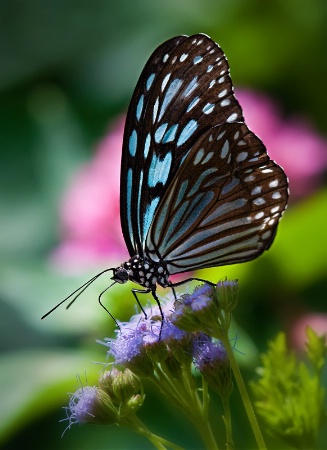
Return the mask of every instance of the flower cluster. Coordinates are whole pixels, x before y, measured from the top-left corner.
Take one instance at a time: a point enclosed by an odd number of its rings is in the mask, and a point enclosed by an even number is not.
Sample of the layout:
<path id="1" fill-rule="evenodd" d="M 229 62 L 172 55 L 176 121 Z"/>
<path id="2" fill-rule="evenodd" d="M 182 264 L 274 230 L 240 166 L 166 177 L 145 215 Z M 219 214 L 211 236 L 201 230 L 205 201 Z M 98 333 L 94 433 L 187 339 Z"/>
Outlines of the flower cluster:
<path id="1" fill-rule="evenodd" d="M 158 443 L 160 438 L 151 434 L 136 416 L 137 410 L 142 406 L 144 399 L 142 379 L 146 378 L 152 381 L 156 387 L 173 405 L 184 413 L 199 432 L 208 448 L 217 448 L 212 432 L 208 410 L 209 397 L 208 386 L 226 402 L 232 392 L 231 369 L 228 355 L 222 342 L 213 336 L 228 335 L 226 318 L 235 305 L 237 282 L 223 281 L 216 286 L 205 284 L 197 288 L 190 294 L 186 294 L 177 299 L 170 295 L 160 301 L 164 317 L 162 317 L 158 306 L 150 306 L 143 311 L 147 314 L 136 314 L 127 322 L 121 322 L 115 339 L 106 339 L 101 343 L 107 347 L 107 353 L 114 367 L 102 375 L 97 387 L 84 387 L 71 396 L 68 412 L 69 426 L 74 423 L 113 423 L 131 428 Z M 205 325 L 212 315 L 210 328 Z"/>

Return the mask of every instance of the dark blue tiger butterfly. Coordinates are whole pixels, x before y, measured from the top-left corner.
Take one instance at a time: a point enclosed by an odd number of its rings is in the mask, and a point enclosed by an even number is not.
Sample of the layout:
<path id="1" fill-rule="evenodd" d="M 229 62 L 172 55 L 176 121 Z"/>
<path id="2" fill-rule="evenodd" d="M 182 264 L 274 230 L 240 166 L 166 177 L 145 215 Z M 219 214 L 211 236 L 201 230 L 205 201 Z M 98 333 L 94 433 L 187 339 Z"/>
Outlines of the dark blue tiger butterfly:
<path id="1" fill-rule="evenodd" d="M 198 34 L 193 36 L 178 36 L 167 41 L 157 48 L 149 59 L 139 79 L 129 107 L 124 134 L 121 170 L 121 192 L 120 203 L 122 232 L 131 258 L 119 267 L 105 270 L 112 270 L 114 283 L 123 283 L 130 280 L 142 286 L 142 290 L 132 290 L 136 298 L 136 292 L 151 292 L 160 307 L 156 291 L 157 285 L 165 287 L 174 286 L 169 280 L 170 275 L 192 270 L 249 261 L 257 257 L 272 244 L 279 221 L 286 207 L 288 198 L 288 183 L 282 168 L 269 159 L 264 144 L 245 125 L 240 105 L 234 96 L 227 60 L 220 47 L 206 35 Z M 91 279 L 63 301 L 76 294 L 70 305 L 102 272 Z"/>

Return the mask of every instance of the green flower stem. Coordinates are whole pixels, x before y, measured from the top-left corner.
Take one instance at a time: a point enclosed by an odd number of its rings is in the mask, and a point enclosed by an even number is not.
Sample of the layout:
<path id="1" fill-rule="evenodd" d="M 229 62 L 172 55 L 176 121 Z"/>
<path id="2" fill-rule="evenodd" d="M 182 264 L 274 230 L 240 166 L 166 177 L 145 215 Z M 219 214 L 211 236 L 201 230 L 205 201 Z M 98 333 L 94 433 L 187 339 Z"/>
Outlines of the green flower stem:
<path id="1" fill-rule="evenodd" d="M 121 420 L 121 425 L 131 429 L 141 435 L 145 437 L 159 450 L 166 450 L 167 448 L 175 450 L 184 450 L 179 446 L 159 436 L 152 433 L 143 423 L 136 415 L 133 415 Z"/>
<path id="2" fill-rule="evenodd" d="M 237 384 L 247 415 L 259 449 L 261 450 L 265 450 L 267 449 L 260 429 L 249 397 L 246 388 L 238 365 L 235 357 L 234 352 L 227 335 L 222 334 L 216 337 L 221 340 L 228 355 L 229 360 L 233 374 Z"/>
<path id="3" fill-rule="evenodd" d="M 181 370 L 180 379 L 174 378 L 169 371 L 163 362 L 156 370 L 157 378 L 151 378 L 158 388 L 169 400 L 173 404 L 186 415 L 196 428 L 208 450 L 219 450 L 213 434 L 208 417 L 208 398 L 209 398 L 207 389 L 202 393 L 203 399 L 201 400 L 194 385 L 194 380 L 191 374 L 190 368 L 184 369 Z M 206 396 L 204 401 L 204 395 Z"/>
<path id="4" fill-rule="evenodd" d="M 225 424 L 226 434 L 226 450 L 232 450 L 234 449 L 234 445 L 232 435 L 232 424 L 231 420 L 230 407 L 229 396 L 227 397 L 222 397 L 222 400 L 224 412 L 223 419 Z"/>

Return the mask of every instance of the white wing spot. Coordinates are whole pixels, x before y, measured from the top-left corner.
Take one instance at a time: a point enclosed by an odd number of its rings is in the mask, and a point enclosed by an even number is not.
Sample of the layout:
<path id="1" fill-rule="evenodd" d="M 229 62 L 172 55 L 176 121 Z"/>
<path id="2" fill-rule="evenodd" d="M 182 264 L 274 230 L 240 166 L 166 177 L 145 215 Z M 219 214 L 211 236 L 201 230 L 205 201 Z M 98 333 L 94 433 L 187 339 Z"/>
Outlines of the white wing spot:
<path id="1" fill-rule="evenodd" d="M 193 162 L 193 165 L 197 165 L 202 159 L 204 155 L 204 148 L 201 148 L 197 153 Z"/>
<path id="2" fill-rule="evenodd" d="M 163 92 L 166 86 L 171 75 L 171 73 L 168 73 L 165 77 L 162 83 L 161 90 Z"/>
<path id="3" fill-rule="evenodd" d="M 239 137 L 239 133 L 240 135 L 239 131 L 236 131 L 235 135 L 234 133 L 234 140 L 237 140 Z"/>
<path id="4" fill-rule="evenodd" d="M 200 99 L 199 97 L 195 97 L 190 103 L 188 106 L 187 110 L 185 111 L 188 112 L 198 103 Z"/>
<path id="5" fill-rule="evenodd" d="M 270 226 L 274 225 L 275 221 L 275 219 L 271 219 L 270 221 L 269 219 L 268 225 Z"/>
<path id="6" fill-rule="evenodd" d="M 188 54 L 184 54 L 186 53 L 182 54 L 180 58 L 180 62 L 181 62 L 185 61 L 188 56 Z"/>
<path id="7" fill-rule="evenodd" d="M 255 180 L 255 177 L 252 175 L 250 175 L 245 178 L 244 179 L 245 182 L 251 182 Z"/>
<path id="8" fill-rule="evenodd" d="M 213 87 L 216 81 L 214 80 L 212 80 L 209 85 L 209 89 Z"/>
<path id="9" fill-rule="evenodd" d="M 218 79 L 218 83 L 220 84 L 224 82 L 225 78 L 226 77 L 221 77 Z"/>
<path id="10" fill-rule="evenodd" d="M 271 197 L 273 198 L 271 199 L 279 199 L 281 198 L 281 194 L 278 190 L 277 192 L 274 192 Z"/>
<path id="11" fill-rule="evenodd" d="M 263 197 L 260 197 L 253 200 L 253 202 L 254 204 L 258 206 L 262 205 L 266 203 Z"/>
<path id="12" fill-rule="evenodd" d="M 237 145 L 240 146 L 246 145 L 246 142 L 243 140 L 239 140 L 241 141 L 238 141 Z"/>
<path id="13" fill-rule="evenodd" d="M 232 114 L 228 117 L 226 121 L 230 123 L 231 122 L 235 121 L 236 120 L 238 116 L 237 113 L 234 113 Z"/>
<path id="14" fill-rule="evenodd" d="M 274 171 L 271 169 L 266 169 L 262 170 L 262 173 L 271 173 Z"/>
<path id="15" fill-rule="evenodd" d="M 261 193 L 262 191 L 262 186 L 256 186 L 256 187 L 252 189 L 251 194 L 252 195 L 257 195 Z"/>
<path id="16" fill-rule="evenodd" d="M 209 152 L 205 158 L 201 163 L 203 165 L 205 164 L 213 157 L 214 153 L 215 152 Z"/>
<path id="17" fill-rule="evenodd" d="M 222 90 L 218 95 L 218 98 L 220 98 L 224 97 L 227 93 L 227 89 Z"/>
<path id="18" fill-rule="evenodd" d="M 207 72 L 211 72 L 213 68 L 213 65 L 209 65 L 207 69 Z"/>
<path id="19" fill-rule="evenodd" d="M 269 183 L 269 187 L 272 188 L 274 188 L 278 186 L 279 182 L 279 181 L 280 180 L 276 179 L 274 180 Z"/>
<path id="20" fill-rule="evenodd" d="M 159 97 L 157 97 L 156 101 L 153 108 L 153 123 L 155 123 L 157 116 L 158 109 L 159 103 Z"/>
<path id="21" fill-rule="evenodd" d="M 225 135 L 226 131 L 227 130 L 222 131 L 217 137 L 217 142 L 219 140 Z"/>
<path id="22" fill-rule="evenodd" d="M 230 141 L 226 140 L 222 148 L 221 153 L 221 159 L 224 159 L 227 155 L 229 151 L 229 142 Z"/>
<path id="23" fill-rule="evenodd" d="M 204 112 L 202 113 L 209 114 L 214 110 L 215 105 L 210 103 L 209 103 L 205 105 L 202 111 Z"/>
<path id="24" fill-rule="evenodd" d="M 222 107 L 227 106 L 230 104 L 230 100 L 229 99 L 226 99 L 222 100 L 220 104 Z"/>
<path id="25" fill-rule="evenodd" d="M 226 70 L 222 70 L 220 73 L 221 76 L 225 74 L 226 72 Z"/>
<path id="26" fill-rule="evenodd" d="M 163 58 L 163 62 L 165 63 L 168 59 L 169 58 L 169 54 L 165 54 Z"/>
<path id="27" fill-rule="evenodd" d="M 177 58 L 177 56 L 175 55 L 171 62 L 171 64 L 174 64 L 176 62 Z"/>
<path id="28" fill-rule="evenodd" d="M 264 212 L 262 211 L 260 212 L 256 214 L 255 213 L 254 219 L 258 220 L 262 218 L 263 216 L 264 218 Z"/>
<path id="29" fill-rule="evenodd" d="M 199 56 L 197 56 L 193 59 L 193 63 L 196 64 L 200 63 L 203 59 L 203 57 L 198 55 Z"/>
<path id="30" fill-rule="evenodd" d="M 248 152 L 241 152 L 241 154 L 240 152 L 236 158 L 237 163 L 238 162 L 242 162 L 242 161 L 246 160 L 246 159 L 248 156 Z"/>
<path id="31" fill-rule="evenodd" d="M 271 213 L 274 214 L 279 211 L 280 207 L 281 206 L 276 206 L 271 209 Z"/>

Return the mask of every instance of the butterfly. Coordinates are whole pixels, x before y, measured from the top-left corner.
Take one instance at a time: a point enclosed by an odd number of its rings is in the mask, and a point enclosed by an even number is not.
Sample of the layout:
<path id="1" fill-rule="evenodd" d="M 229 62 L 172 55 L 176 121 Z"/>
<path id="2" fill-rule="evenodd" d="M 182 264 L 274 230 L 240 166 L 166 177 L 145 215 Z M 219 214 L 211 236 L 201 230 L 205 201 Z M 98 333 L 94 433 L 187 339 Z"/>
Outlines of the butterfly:
<path id="1" fill-rule="evenodd" d="M 287 205 L 288 197 L 288 181 L 283 169 L 269 158 L 264 144 L 245 124 L 241 107 L 235 97 L 226 57 L 217 43 L 203 33 L 190 36 L 177 36 L 161 44 L 150 57 L 139 78 L 128 110 L 124 134 L 121 167 L 121 184 L 120 209 L 122 232 L 131 258 L 117 268 L 111 268 L 113 284 L 133 281 L 143 289 L 132 289 L 133 294 L 144 292 L 151 293 L 161 309 L 156 286 L 169 287 L 177 286 L 170 281 L 171 275 L 194 270 L 249 261 L 257 257 L 270 247 L 274 239 L 279 221 Z M 68 306 L 99 276 L 102 271 L 69 296 L 78 293 Z"/>

